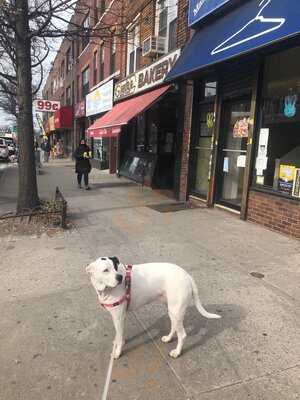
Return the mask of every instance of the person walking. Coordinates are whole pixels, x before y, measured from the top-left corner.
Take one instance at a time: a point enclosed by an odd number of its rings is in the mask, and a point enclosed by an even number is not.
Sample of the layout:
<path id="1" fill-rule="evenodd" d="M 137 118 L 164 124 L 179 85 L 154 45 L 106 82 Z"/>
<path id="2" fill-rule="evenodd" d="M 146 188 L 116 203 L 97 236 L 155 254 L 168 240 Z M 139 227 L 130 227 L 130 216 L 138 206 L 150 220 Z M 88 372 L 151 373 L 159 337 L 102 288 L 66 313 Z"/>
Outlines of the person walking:
<path id="1" fill-rule="evenodd" d="M 77 148 L 74 153 L 74 157 L 76 161 L 75 170 L 77 174 L 78 189 L 79 188 L 83 187 L 81 185 L 82 177 L 84 177 L 84 181 L 85 187 L 86 190 L 90 190 L 89 183 L 89 176 L 88 176 L 91 170 L 91 167 L 90 158 L 92 158 L 92 154 L 90 148 L 88 147 L 85 139 L 81 139 L 80 142 L 79 146 Z"/>
<path id="2" fill-rule="evenodd" d="M 50 155 L 51 147 L 49 141 L 47 137 L 45 137 L 41 145 L 41 149 L 43 150 L 43 159 L 44 163 L 48 163 Z"/>

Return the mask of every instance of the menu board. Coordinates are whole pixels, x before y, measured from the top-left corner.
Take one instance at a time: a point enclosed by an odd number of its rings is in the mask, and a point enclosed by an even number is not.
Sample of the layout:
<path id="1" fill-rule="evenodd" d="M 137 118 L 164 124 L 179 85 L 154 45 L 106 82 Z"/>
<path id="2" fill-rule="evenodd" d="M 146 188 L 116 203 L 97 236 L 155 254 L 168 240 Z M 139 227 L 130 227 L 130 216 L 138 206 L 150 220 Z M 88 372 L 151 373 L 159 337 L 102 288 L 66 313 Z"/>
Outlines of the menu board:
<path id="1" fill-rule="evenodd" d="M 122 162 L 120 170 L 120 175 L 128 178 L 140 183 L 150 186 L 152 186 L 153 177 L 157 160 L 157 155 L 149 153 L 127 152 Z"/>

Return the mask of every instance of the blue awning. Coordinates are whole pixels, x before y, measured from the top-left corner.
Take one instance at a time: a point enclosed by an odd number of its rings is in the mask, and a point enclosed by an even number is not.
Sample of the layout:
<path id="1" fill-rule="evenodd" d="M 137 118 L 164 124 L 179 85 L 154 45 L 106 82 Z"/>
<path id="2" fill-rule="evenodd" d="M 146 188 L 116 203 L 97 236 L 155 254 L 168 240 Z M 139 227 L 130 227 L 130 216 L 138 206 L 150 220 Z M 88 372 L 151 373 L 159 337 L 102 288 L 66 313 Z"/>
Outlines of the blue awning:
<path id="1" fill-rule="evenodd" d="M 187 45 L 172 69 L 167 76 L 166 80 L 169 81 L 179 77 L 229 59 L 252 51 L 288 37 L 294 36 L 300 32 L 300 0 L 251 0 L 226 15 L 197 31 Z"/>

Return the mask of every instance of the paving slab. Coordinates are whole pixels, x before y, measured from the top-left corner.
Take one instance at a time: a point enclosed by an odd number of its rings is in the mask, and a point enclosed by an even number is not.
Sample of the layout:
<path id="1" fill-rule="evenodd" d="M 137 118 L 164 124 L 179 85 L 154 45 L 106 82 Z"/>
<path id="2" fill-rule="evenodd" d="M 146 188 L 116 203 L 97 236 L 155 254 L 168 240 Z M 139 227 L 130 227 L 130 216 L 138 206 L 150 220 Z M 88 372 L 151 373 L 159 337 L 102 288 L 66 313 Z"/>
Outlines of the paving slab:
<path id="1" fill-rule="evenodd" d="M 70 215 L 73 226 L 71 230 L 51 236 L 46 235 L 2 238 L 0 244 L 6 256 L 0 258 L 0 316 L 0 398 L 7 400 L 37 400 L 100 399 L 109 360 L 114 332 L 109 314 L 99 307 L 85 271 L 85 266 L 97 256 L 116 255 L 125 263 L 138 263 L 150 261 L 167 261 L 179 264 L 195 277 L 203 304 L 208 310 L 222 314 L 222 320 L 207 320 L 200 316 L 194 307 L 188 308 L 185 324 L 188 335 L 181 358 L 174 360 L 167 355 L 175 343 L 163 344 L 159 338 L 169 330 L 170 325 L 165 304 L 155 303 L 128 315 L 126 326 L 126 344 L 123 357 L 114 363 L 110 399 L 211 400 L 287 400 L 300 398 L 300 297 L 300 254 L 299 242 L 252 224 L 241 221 L 235 216 L 222 211 L 203 208 L 163 213 L 154 210 L 148 206 L 175 202 L 162 194 L 96 170 L 91 173 L 92 191 L 77 190 L 73 164 L 63 160 L 46 165 L 38 179 L 41 198 L 51 196 L 58 185 L 68 201 Z M 4 171 L 0 183 L 0 213 L 14 204 L 17 172 L 14 167 Z"/>

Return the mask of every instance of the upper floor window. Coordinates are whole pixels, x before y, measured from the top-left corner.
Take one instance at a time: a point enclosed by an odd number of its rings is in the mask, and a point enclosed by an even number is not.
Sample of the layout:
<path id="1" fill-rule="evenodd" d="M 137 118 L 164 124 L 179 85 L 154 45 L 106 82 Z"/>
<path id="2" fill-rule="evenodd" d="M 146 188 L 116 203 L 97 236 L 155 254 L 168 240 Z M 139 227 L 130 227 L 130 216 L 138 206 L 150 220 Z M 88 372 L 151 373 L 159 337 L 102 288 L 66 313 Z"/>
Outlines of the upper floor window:
<path id="1" fill-rule="evenodd" d="M 89 33 L 90 27 L 90 18 L 89 13 L 84 20 L 83 23 L 83 28 L 82 45 L 82 49 L 83 51 L 88 44 L 90 39 L 90 31 Z"/>
<path id="2" fill-rule="evenodd" d="M 61 64 L 60 76 L 62 80 L 63 78 L 64 80 L 65 72 L 65 61 L 63 60 Z"/>
<path id="3" fill-rule="evenodd" d="M 98 8 L 101 16 L 105 11 L 106 7 L 105 0 L 98 0 Z"/>
<path id="4" fill-rule="evenodd" d="M 83 97 L 89 93 L 89 67 L 87 67 L 82 73 L 82 95 Z"/>
<path id="5" fill-rule="evenodd" d="M 99 53 L 99 81 L 101 82 L 104 78 L 104 45 L 103 42 L 100 46 Z"/>
<path id="6" fill-rule="evenodd" d="M 165 38 L 166 51 L 171 51 L 177 47 L 177 19 L 178 9 L 177 0 L 157 0 L 156 15 L 156 21 L 157 21 L 155 29 L 156 35 L 162 38 Z"/>
<path id="7" fill-rule="evenodd" d="M 71 87 L 68 87 L 66 90 L 66 105 L 71 105 L 72 103 L 72 98 Z"/>
<path id="8" fill-rule="evenodd" d="M 67 50 L 66 57 L 66 68 L 67 74 L 70 70 L 71 72 L 73 60 L 72 55 L 72 49 L 71 47 Z"/>
<path id="9" fill-rule="evenodd" d="M 76 98 L 77 104 L 81 99 L 80 92 L 81 94 L 80 87 L 80 77 L 78 74 L 76 82 L 77 89 L 76 87 Z"/>
<path id="10" fill-rule="evenodd" d="M 95 85 L 97 84 L 98 72 L 98 54 L 96 50 L 93 55 L 93 84 Z"/>
<path id="11" fill-rule="evenodd" d="M 140 28 L 139 24 L 136 24 L 128 30 L 127 35 L 127 75 L 128 75 L 134 72 L 139 68 L 140 60 L 141 49 L 140 48 Z"/>
<path id="12" fill-rule="evenodd" d="M 116 66 L 116 37 L 115 35 L 112 39 L 111 43 L 110 54 L 110 74 L 113 74 L 115 72 Z"/>

